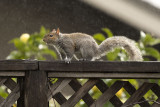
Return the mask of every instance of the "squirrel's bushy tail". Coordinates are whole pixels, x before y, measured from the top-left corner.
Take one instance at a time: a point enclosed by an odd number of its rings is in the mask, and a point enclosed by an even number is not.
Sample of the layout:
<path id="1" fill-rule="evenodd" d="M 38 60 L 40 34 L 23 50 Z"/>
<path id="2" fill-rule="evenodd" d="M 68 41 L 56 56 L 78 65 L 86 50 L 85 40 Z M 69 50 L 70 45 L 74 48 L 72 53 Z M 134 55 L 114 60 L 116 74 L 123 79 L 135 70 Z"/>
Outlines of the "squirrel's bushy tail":
<path id="1" fill-rule="evenodd" d="M 102 56 L 104 55 L 108 52 L 112 50 L 114 48 L 119 47 L 123 47 L 125 49 L 129 56 L 129 60 L 132 61 L 142 61 L 143 59 L 141 53 L 139 49 L 136 45 L 134 41 L 127 38 L 123 36 L 117 36 L 109 38 L 104 41 L 99 45 L 99 49 L 97 50 L 99 50 L 99 54 L 97 54 Z"/>

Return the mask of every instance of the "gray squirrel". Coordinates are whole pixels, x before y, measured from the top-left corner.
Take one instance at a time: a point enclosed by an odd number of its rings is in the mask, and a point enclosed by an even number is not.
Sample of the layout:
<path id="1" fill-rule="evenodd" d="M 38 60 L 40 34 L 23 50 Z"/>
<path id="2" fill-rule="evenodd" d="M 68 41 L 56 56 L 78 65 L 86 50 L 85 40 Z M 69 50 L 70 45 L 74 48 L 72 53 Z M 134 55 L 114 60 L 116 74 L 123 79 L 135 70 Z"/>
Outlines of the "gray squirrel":
<path id="1" fill-rule="evenodd" d="M 43 41 L 49 45 L 53 45 L 58 50 L 56 51 L 61 50 L 65 53 L 65 57 L 66 56 L 64 60 L 66 63 L 70 63 L 75 53 L 75 52 L 79 51 L 80 52 L 83 59 L 84 60 L 89 60 L 93 61 L 103 56 L 108 52 L 117 47 L 122 47 L 125 49 L 129 56 L 129 61 L 142 61 L 143 59 L 140 51 L 138 47 L 136 46 L 134 41 L 123 36 L 117 36 L 108 38 L 105 40 L 99 45 L 96 42 L 93 37 L 87 34 L 83 33 L 68 33 L 70 34 L 60 33 L 59 27 L 56 31 L 56 29 L 53 29 L 50 33 L 45 35 L 43 39 Z"/>

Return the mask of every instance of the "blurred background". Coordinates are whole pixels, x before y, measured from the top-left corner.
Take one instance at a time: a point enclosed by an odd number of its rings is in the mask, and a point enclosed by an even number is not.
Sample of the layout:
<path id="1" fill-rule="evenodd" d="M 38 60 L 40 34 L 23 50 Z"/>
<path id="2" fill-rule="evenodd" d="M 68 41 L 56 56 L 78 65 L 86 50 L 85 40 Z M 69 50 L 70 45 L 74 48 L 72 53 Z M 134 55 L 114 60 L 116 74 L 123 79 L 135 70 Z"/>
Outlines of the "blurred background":
<path id="1" fill-rule="evenodd" d="M 116 35 L 123 35 L 129 38 L 134 40 L 141 51 L 144 59 L 144 61 L 160 61 L 160 46 L 159 48 L 160 40 L 160 20 L 160 0 L 13 0 L 0 0 L 0 59 L 25 59 L 48 60 L 59 60 L 57 54 L 52 47 L 48 47 L 42 40 L 43 36 L 53 29 L 58 27 L 62 33 L 66 33 L 81 32 L 86 33 L 92 35 L 98 44 L 107 38 L 112 37 Z M 123 49 L 118 48 L 108 53 L 103 59 L 110 61 L 125 61 L 129 58 L 126 53 Z M 125 79 L 122 81 L 128 81 L 137 89 L 144 81 L 155 82 L 160 85 L 160 81 L 151 79 L 147 80 L 137 80 L 131 79 L 127 80 Z M 93 87 L 88 93 L 96 100 L 101 94 L 97 87 Z M 123 87 L 116 95 L 124 102 L 129 96 Z M 150 90 L 144 97 L 147 99 L 155 100 L 158 97 Z M 104 79 L 103 81 L 110 87 L 117 79 Z M 4 93 L 5 87 L 0 87 L 0 95 L 5 98 L 9 95 Z M 87 107 L 82 100 L 75 106 L 80 107 L 80 106 Z M 80 79 L 78 80 L 83 84 L 88 80 Z M 69 96 L 72 92 L 69 93 L 64 91 L 63 95 Z M 112 107 L 111 103 L 106 103 L 105 107 Z M 53 100 L 49 106 L 54 107 Z"/>
<path id="2" fill-rule="evenodd" d="M 9 0 L 1 0 L 0 3 L 0 59 L 5 59 L 12 50 L 14 50 L 14 46 L 13 45 L 8 43 L 10 40 L 16 37 L 20 37 L 22 33 L 27 33 L 31 34 L 37 32 L 38 32 L 42 25 L 43 26 L 48 29 L 51 30 L 54 28 L 60 28 L 61 32 L 68 33 L 77 32 L 81 32 L 86 33 L 92 35 L 96 33 L 101 32 L 101 28 L 107 27 L 113 31 L 114 35 L 125 35 L 131 38 L 131 39 L 135 39 L 138 40 L 139 38 L 139 30 L 136 29 L 124 23 L 119 20 L 114 18 L 95 8 L 78 0 L 33 0 L 13 0 L 15 1 Z"/>

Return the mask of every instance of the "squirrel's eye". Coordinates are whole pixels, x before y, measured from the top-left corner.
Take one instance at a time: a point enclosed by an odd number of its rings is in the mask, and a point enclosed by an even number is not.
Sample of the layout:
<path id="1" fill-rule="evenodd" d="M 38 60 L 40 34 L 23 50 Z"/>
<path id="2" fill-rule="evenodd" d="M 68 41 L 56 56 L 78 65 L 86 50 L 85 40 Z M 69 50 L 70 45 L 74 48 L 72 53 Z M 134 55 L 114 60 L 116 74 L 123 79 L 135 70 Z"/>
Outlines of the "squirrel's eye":
<path id="1" fill-rule="evenodd" d="M 53 35 L 48 35 L 51 37 L 53 37 Z"/>

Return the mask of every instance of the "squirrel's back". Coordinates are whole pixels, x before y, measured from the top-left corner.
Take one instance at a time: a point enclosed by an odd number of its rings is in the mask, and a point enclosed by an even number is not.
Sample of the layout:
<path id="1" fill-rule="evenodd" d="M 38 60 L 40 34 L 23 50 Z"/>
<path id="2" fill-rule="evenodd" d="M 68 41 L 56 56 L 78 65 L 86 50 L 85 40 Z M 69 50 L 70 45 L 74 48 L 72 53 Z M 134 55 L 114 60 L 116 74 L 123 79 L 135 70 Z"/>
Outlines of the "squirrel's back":
<path id="1" fill-rule="evenodd" d="M 89 35 L 84 33 L 73 33 L 67 34 L 63 33 L 63 35 L 61 32 L 61 37 L 64 38 L 69 38 L 75 41 L 82 41 L 91 40 L 95 41 L 92 36 Z"/>

